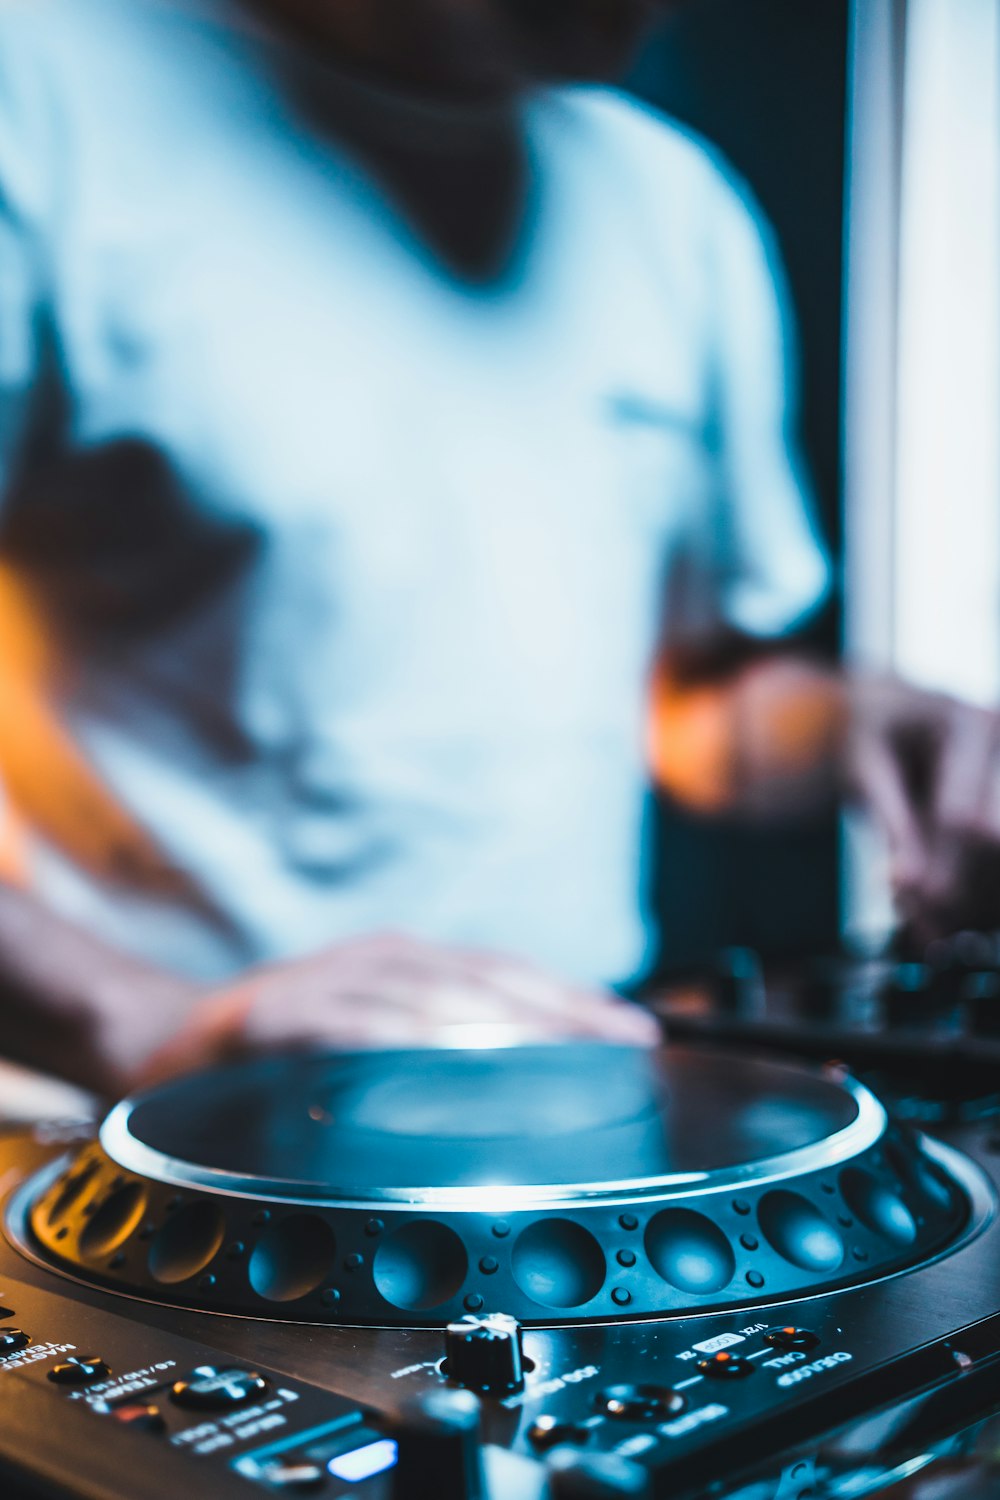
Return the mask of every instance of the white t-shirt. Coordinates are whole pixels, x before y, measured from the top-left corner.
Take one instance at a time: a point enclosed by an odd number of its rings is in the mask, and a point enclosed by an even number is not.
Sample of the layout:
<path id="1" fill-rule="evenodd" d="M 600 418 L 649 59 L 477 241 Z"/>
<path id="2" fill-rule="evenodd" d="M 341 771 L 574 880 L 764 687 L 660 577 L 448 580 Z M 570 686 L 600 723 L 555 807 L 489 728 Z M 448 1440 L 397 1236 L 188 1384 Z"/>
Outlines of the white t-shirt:
<path id="1" fill-rule="evenodd" d="M 287 46 L 272 48 L 207 0 L 0 0 L 0 455 L 6 495 L 0 553 L 25 582 L 66 668 L 46 691 L 87 762 L 195 886 L 196 900 L 171 902 L 94 877 L 38 834 L 29 839 L 29 877 L 53 906 L 110 940 L 174 968 L 208 977 L 378 928 L 519 952 L 584 981 L 621 981 L 641 965 L 649 933 L 640 903 L 648 673 L 663 624 L 696 637 L 724 625 L 758 636 L 792 628 L 821 598 L 827 577 L 790 440 L 788 349 L 770 242 L 745 196 L 702 144 L 613 91 L 584 86 L 540 93 L 524 106 L 533 187 L 510 271 L 484 291 L 459 282 L 433 260 L 376 182 L 297 105 L 296 77 L 317 86 L 320 66 Z"/>

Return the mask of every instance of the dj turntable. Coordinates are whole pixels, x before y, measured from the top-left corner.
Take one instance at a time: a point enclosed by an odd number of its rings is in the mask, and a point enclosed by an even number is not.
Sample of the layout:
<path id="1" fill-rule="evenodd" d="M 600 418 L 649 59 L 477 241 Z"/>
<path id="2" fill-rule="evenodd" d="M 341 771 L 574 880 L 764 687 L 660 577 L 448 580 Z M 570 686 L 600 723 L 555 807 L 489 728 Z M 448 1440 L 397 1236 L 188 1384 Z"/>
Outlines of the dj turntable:
<path id="1" fill-rule="evenodd" d="M 195 1494 L 237 1500 L 279 1492 L 402 1500 L 554 1500 L 615 1495 L 801 1497 L 1000 1495 L 992 1476 L 993 1412 L 1000 1409 L 1000 1145 L 988 1093 L 949 1109 L 896 1096 L 891 1066 L 870 1087 L 839 1063 L 807 1064 L 758 1052 L 671 1043 L 657 1052 L 582 1043 L 575 1046 L 271 1058 L 168 1084 L 115 1107 L 97 1129 L 59 1125 L 0 1136 L 4 1237 L 0 1249 L 0 1495 L 11 1500 L 173 1500 Z"/>

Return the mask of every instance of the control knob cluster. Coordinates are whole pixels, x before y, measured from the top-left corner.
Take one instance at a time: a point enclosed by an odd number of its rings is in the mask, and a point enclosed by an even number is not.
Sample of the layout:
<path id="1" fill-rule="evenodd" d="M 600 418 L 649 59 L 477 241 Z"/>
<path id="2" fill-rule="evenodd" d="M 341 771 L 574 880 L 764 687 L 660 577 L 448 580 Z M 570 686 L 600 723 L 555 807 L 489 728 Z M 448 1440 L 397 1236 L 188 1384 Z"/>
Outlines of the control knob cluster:
<path id="1" fill-rule="evenodd" d="M 404 1411 L 396 1427 L 398 1458 L 392 1477 L 392 1500 L 494 1500 L 482 1455 L 480 1402 L 471 1391 L 440 1389 L 428 1393 Z M 620 1496 L 643 1500 L 650 1494 L 648 1474 L 638 1465 L 609 1454 L 583 1455 L 562 1447 L 552 1454 L 547 1467 L 547 1500 L 619 1500 Z M 504 1493 L 516 1493 L 506 1484 Z"/>

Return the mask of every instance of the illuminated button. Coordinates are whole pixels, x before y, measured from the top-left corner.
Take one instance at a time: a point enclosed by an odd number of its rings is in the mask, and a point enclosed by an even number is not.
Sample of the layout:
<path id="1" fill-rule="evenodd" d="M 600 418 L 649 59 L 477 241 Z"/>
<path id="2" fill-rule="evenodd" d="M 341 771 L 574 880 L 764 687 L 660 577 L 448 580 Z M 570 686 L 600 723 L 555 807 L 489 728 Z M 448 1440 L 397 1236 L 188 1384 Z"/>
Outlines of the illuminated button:
<path id="1" fill-rule="evenodd" d="M 678 1415 L 685 1407 L 685 1399 L 670 1387 L 651 1384 L 618 1384 L 604 1388 L 595 1398 L 595 1406 L 605 1415 L 619 1420 L 635 1422 L 655 1422 Z"/>
<path id="2" fill-rule="evenodd" d="M 727 1351 L 722 1351 L 698 1361 L 697 1368 L 702 1374 L 714 1379 L 739 1379 L 753 1373 L 753 1366 L 750 1361 L 740 1356 L 731 1354 Z"/>
<path id="3" fill-rule="evenodd" d="M 770 1330 L 764 1336 L 764 1342 L 782 1351 L 810 1351 L 818 1346 L 820 1342 L 819 1336 L 807 1329 L 798 1328 L 791 1325 Z"/>
<path id="4" fill-rule="evenodd" d="M 0 1331 L 0 1359 L 6 1358 L 18 1352 L 27 1346 L 30 1342 L 29 1336 L 20 1329 L 8 1328 Z"/>
<path id="5" fill-rule="evenodd" d="M 86 1384 L 105 1378 L 111 1374 L 111 1370 L 104 1360 L 97 1356 L 73 1356 L 49 1370 L 47 1378 L 52 1382 L 61 1385 L 74 1386 Z"/>
<path id="6" fill-rule="evenodd" d="M 327 1470 L 336 1478 L 348 1483 L 360 1483 L 397 1466 L 399 1453 L 397 1441 L 386 1437 L 377 1437 L 374 1441 L 334 1456 L 328 1461 Z"/>
<path id="7" fill-rule="evenodd" d="M 281 1491 L 302 1492 L 315 1490 L 324 1484 L 326 1477 L 326 1470 L 324 1466 L 304 1460 L 296 1460 L 285 1463 L 278 1461 L 268 1465 L 259 1471 L 257 1476 L 271 1488 Z"/>
<path id="8" fill-rule="evenodd" d="M 234 1408 L 264 1394 L 268 1388 L 268 1382 L 256 1372 L 238 1367 L 218 1367 L 207 1365 L 196 1368 L 191 1374 L 175 1383 L 171 1391 L 171 1399 L 180 1406 L 196 1410 L 222 1411 Z"/>
<path id="9" fill-rule="evenodd" d="M 113 1420 L 133 1430 L 159 1433 L 164 1431 L 166 1424 L 159 1408 L 152 1404 L 133 1403 L 114 1407 L 109 1414 Z"/>
<path id="10" fill-rule="evenodd" d="M 528 1441 L 537 1449 L 545 1449 L 565 1444 L 581 1444 L 587 1441 L 590 1435 L 590 1430 L 585 1424 L 561 1419 L 549 1414 L 542 1414 L 533 1421 L 527 1431 Z"/>

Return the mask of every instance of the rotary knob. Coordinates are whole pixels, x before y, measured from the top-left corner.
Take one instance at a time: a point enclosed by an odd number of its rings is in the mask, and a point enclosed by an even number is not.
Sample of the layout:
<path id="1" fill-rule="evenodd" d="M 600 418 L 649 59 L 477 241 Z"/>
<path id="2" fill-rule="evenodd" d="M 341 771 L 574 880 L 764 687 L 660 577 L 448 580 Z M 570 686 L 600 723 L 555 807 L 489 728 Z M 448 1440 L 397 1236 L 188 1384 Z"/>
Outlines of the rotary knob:
<path id="1" fill-rule="evenodd" d="M 477 1398 L 469 1392 L 436 1389 L 404 1410 L 395 1431 L 398 1448 L 398 1461 L 392 1472 L 392 1500 L 483 1500 L 485 1492 L 480 1441 L 480 1407 Z"/>
<path id="2" fill-rule="evenodd" d="M 521 1328 L 515 1319 L 503 1314 L 488 1314 L 481 1316 L 470 1316 L 449 1325 L 446 1330 L 446 1356 L 441 1368 L 450 1381 L 467 1389 L 490 1396 L 505 1396 L 521 1391 L 524 1386 L 524 1365 Z"/>

